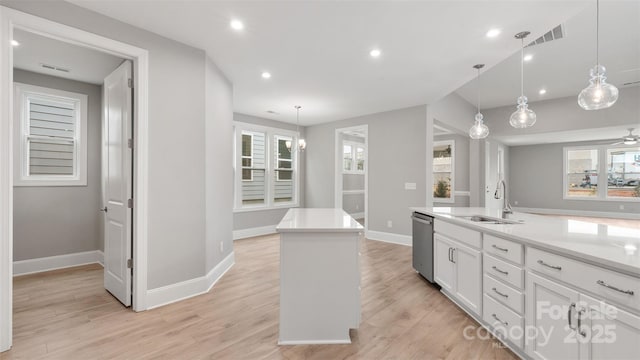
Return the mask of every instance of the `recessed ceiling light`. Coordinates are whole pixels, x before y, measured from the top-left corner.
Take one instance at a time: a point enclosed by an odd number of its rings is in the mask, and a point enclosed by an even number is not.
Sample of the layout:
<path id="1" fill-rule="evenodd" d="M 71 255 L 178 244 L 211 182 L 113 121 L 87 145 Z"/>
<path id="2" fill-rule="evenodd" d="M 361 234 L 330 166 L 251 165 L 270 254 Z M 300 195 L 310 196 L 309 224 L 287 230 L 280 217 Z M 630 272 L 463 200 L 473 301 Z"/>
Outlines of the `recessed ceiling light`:
<path id="1" fill-rule="evenodd" d="M 377 49 L 374 49 L 370 51 L 370 56 L 376 58 L 380 56 L 381 54 L 381 50 Z"/>
<path id="2" fill-rule="evenodd" d="M 501 30 L 496 28 L 492 29 L 490 29 L 486 34 L 487 37 L 492 38 L 498 36 L 501 32 Z"/>
<path id="3" fill-rule="evenodd" d="M 268 72 L 264 72 L 261 74 L 262 78 L 267 79 L 271 78 L 271 74 Z"/>
<path id="4" fill-rule="evenodd" d="M 17 41 L 12 39 L 11 41 L 11 45 L 15 47 L 15 46 L 19 46 L 21 44 Z"/>
<path id="5" fill-rule="evenodd" d="M 541 89 L 540 91 L 539 89 L 539 94 L 542 95 L 546 94 L 547 90 L 546 92 L 546 89 Z"/>
<path id="6" fill-rule="evenodd" d="M 237 20 L 232 20 L 230 23 L 231 28 L 232 28 L 235 30 L 242 30 L 244 29 L 244 25 L 241 21 Z"/>
<path id="7" fill-rule="evenodd" d="M 523 59 L 528 62 L 528 61 L 532 60 L 533 56 L 532 54 L 529 54 L 525 55 Z"/>

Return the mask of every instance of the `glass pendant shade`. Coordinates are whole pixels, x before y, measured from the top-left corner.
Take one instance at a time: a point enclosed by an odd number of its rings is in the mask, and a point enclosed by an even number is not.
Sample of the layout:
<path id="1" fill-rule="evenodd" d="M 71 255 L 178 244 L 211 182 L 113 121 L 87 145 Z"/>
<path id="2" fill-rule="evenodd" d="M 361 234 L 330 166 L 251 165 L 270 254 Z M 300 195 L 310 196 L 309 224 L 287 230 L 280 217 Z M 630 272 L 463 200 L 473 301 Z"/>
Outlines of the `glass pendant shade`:
<path id="1" fill-rule="evenodd" d="M 292 141 L 290 140 L 286 140 L 285 143 L 286 148 L 290 151 L 292 146 Z"/>
<path id="2" fill-rule="evenodd" d="M 578 103 L 584 110 L 596 110 L 608 108 L 616 102 L 618 98 L 618 89 L 613 85 L 606 83 L 605 69 L 604 66 L 597 65 L 589 71 L 591 77 L 589 86 L 581 91 L 578 97 Z"/>
<path id="3" fill-rule="evenodd" d="M 534 125 L 536 121 L 536 114 L 532 110 L 528 109 L 527 97 L 523 95 L 518 98 L 518 102 L 517 109 L 510 117 L 510 125 L 515 128 L 525 128 L 530 127 Z"/>
<path id="4" fill-rule="evenodd" d="M 482 139 L 486 138 L 489 134 L 489 130 L 487 126 L 484 124 L 483 120 L 483 116 L 482 114 L 478 112 L 475 116 L 475 121 L 474 125 L 470 128 L 469 132 L 469 136 L 473 139 Z"/>
<path id="5" fill-rule="evenodd" d="M 306 148 L 306 143 L 305 139 L 299 139 L 298 142 L 298 147 L 300 151 L 304 151 Z"/>

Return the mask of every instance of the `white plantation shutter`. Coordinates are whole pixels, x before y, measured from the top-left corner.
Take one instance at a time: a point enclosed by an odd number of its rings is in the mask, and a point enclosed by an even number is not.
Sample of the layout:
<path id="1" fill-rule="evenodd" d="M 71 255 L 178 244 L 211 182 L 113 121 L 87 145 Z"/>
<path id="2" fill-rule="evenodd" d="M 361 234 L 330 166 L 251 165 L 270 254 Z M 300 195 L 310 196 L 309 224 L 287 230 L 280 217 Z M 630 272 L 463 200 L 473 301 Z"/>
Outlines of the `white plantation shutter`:
<path id="1" fill-rule="evenodd" d="M 27 140 L 28 144 L 28 175 L 73 175 L 76 155 L 75 146 L 75 138 L 77 123 L 75 103 L 61 101 L 55 102 L 36 97 L 30 97 L 28 104 L 29 115 Z"/>

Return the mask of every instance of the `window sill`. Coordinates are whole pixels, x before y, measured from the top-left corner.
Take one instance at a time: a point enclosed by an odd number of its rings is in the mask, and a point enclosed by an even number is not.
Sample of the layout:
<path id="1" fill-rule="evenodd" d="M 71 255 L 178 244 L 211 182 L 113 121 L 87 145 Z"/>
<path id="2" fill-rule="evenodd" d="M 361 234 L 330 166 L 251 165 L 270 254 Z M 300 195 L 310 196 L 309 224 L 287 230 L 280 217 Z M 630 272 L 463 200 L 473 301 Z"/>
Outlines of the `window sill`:
<path id="1" fill-rule="evenodd" d="M 573 197 L 565 196 L 564 195 L 563 200 L 570 200 L 591 201 L 616 202 L 640 202 L 640 198 L 633 198 L 617 197 L 619 198 L 613 197 L 602 198 L 598 197 Z"/>
<path id="2" fill-rule="evenodd" d="M 247 212 L 266 211 L 284 209 L 295 208 L 299 207 L 299 204 L 290 203 L 279 205 L 266 206 L 262 206 L 239 208 L 235 208 L 232 213 L 243 213 Z"/>
<path id="3" fill-rule="evenodd" d="M 76 180 L 15 180 L 13 184 L 14 187 L 87 187 L 87 181 Z"/>

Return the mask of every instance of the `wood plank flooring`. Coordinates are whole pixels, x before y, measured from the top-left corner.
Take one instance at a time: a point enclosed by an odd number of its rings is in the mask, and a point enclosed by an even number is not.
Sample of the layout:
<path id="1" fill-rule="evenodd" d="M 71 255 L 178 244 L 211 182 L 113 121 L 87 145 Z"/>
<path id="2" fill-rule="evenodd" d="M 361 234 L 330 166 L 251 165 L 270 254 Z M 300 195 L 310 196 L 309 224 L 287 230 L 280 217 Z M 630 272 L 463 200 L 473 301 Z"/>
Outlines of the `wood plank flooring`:
<path id="1" fill-rule="evenodd" d="M 467 326 L 478 326 L 475 322 L 412 270 L 411 263 L 411 248 L 374 241 L 362 241 L 362 322 L 360 328 L 352 331 L 352 345 L 278 346 L 279 258 L 279 236 L 273 235 L 234 241 L 236 264 L 207 294 L 150 311 L 135 313 L 123 307 L 102 288 L 102 267 L 92 265 L 14 278 L 14 345 L 11 351 L 0 354 L 0 359 L 310 359 L 513 359 L 516 356 L 493 339 L 464 340 L 463 331 Z"/>

